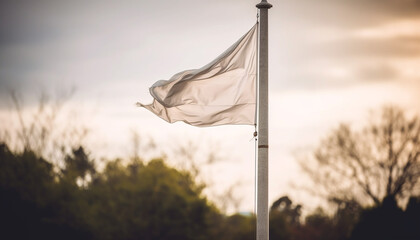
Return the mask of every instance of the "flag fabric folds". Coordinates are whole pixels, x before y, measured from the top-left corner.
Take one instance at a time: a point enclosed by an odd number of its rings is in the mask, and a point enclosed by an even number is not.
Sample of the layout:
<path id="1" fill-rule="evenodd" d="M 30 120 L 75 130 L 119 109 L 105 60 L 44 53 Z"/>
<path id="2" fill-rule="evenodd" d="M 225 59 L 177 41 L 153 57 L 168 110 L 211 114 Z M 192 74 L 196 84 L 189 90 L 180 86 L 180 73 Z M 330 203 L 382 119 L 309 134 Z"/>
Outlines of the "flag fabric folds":
<path id="1" fill-rule="evenodd" d="M 172 123 L 178 121 L 182 121 L 188 124 L 201 127 L 234 124 L 254 125 L 255 121 L 256 105 L 256 74 L 257 24 L 233 45 L 213 61 L 200 69 L 188 70 L 178 73 L 168 80 L 161 80 L 152 85 L 150 92 L 154 99 L 152 104 L 146 105 L 139 103 L 136 104 L 147 109 L 166 121 Z"/>

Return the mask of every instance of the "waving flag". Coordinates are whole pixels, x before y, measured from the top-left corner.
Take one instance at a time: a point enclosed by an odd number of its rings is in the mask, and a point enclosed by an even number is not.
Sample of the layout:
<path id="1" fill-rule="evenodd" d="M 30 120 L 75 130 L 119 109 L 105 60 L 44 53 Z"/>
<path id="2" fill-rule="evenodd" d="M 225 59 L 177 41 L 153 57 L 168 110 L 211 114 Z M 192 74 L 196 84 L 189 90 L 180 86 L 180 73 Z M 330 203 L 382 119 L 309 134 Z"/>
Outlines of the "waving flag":
<path id="1" fill-rule="evenodd" d="M 200 69 L 188 70 L 178 73 L 168 80 L 161 80 L 152 85 L 150 92 L 154 99 L 152 104 L 146 105 L 139 103 L 136 104 L 147 109 L 166 121 L 172 123 L 178 121 L 182 121 L 188 124 L 196 126 L 211 126 L 231 124 L 255 124 L 256 104 L 256 74 L 257 24 L 233 45 L 213 61 Z"/>

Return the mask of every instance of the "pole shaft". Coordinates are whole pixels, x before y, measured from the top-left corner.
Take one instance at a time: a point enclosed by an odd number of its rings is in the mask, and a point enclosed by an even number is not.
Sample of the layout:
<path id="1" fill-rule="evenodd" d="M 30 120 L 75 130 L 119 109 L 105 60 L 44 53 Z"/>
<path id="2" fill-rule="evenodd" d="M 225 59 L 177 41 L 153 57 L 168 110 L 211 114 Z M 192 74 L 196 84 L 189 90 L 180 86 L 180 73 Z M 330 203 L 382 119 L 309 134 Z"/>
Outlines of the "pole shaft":
<path id="1" fill-rule="evenodd" d="M 259 39 L 259 95 L 258 132 L 258 168 L 257 175 L 258 173 L 257 186 L 257 219 L 256 228 L 257 240 L 269 240 L 269 222 L 268 199 L 268 148 L 269 144 L 268 127 L 268 9 L 273 6 L 264 0 L 261 3 L 257 4 L 257 8 L 259 8 L 260 22 L 259 28 L 260 32 Z"/>

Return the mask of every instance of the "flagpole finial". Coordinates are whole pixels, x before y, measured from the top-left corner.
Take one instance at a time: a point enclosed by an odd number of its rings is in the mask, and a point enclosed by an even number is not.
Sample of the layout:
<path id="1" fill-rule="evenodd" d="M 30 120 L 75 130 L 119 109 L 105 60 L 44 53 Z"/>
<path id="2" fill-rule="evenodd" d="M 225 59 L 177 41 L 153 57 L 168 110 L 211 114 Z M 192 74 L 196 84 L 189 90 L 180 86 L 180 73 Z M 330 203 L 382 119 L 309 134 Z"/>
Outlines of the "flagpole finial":
<path id="1" fill-rule="evenodd" d="M 267 0 L 263 0 L 258 4 L 255 6 L 260 9 L 264 8 L 268 9 L 272 7 L 272 4 L 268 3 Z"/>

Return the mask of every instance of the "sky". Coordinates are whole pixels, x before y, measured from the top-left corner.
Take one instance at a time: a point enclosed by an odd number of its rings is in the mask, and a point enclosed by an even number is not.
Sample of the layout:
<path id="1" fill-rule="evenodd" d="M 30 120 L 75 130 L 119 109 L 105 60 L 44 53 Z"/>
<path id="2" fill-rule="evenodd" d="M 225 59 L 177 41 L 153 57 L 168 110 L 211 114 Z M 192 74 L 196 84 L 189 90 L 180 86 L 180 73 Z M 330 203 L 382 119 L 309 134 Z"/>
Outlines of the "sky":
<path id="1" fill-rule="evenodd" d="M 0 128 L 6 129 L 17 123 L 11 107 L 10 92 L 15 90 L 24 100 L 23 110 L 29 111 L 35 107 L 40 94 L 47 92 L 58 96 L 72 88 L 76 91 L 67 104 L 77 110 L 74 114 L 91 129 L 89 144 L 91 151 L 106 157 L 125 156 L 130 152 L 132 132 L 137 131 L 141 140 L 153 139 L 159 149 L 197 149 L 194 157 L 204 160 L 212 150 L 221 160 L 209 165 L 202 162 L 202 175 L 216 194 L 221 194 L 230 186 L 235 186 L 234 194 L 240 200 L 239 211 L 253 210 L 254 147 L 252 126 L 229 126 L 198 128 L 181 123 L 169 124 L 144 109 L 135 107 L 134 102 L 148 103 L 153 101 L 147 89 L 157 80 L 168 79 L 176 73 L 188 69 L 200 68 L 215 58 L 248 31 L 256 21 L 258 1 L 233 0 L 121 1 L 106 1 L 1 0 L 0 6 Z M 270 116 L 269 120 L 270 158 L 270 203 L 287 193 L 294 201 L 310 206 L 312 199 L 298 188 L 304 179 L 296 160 L 296 155 L 309 152 L 341 121 L 357 127 L 365 123 L 370 110 L 377 110 L 385 104 L 398 105 L 411 114 L 420 114 L 420 0 L 359 0 L 347 1 L 325 0 L 272 0 L 273 8 L 269 10 L 269 52 Z M 159 155 L 161 150 L 148 155 Z"/>

